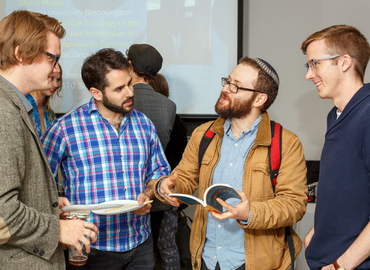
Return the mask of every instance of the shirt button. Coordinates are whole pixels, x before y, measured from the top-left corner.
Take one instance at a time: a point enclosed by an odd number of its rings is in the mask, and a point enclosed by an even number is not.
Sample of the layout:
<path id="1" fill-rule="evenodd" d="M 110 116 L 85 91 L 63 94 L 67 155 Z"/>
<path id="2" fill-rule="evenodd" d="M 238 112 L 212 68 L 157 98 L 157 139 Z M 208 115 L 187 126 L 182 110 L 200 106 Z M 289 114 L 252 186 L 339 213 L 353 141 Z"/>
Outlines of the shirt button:
<path id="1" fill-rule="evenodd" d="M 221 225 L 219 223 L 218 228 L 221 228 Z"/>
<path id="2" fill-rule="evenodd" d="M 218 258 L 216 257 L 218 256 L 214 256 L 214 259 Z"/>
<path id="3" fill-rule="evenodd" d="M 237 142 L 235 145 L 236 146 L 238 146 Z"/>
<path id="4" fill-rule="evenodd" d="M 120 157 L 122 157 L 122 154 L 120 154 Z"/>
<path id="5" fill-rule="evenodd" d="M 124 174 L 124 171 L 122 171 L 122 174 Z"/>
<path id="6" fill-rule="evenodd" d="M 231 164 L 230 162 L 230 167 L 233 166 L 232 162 Z"/>
<path id="7" fill-rule="evenodd" d="M 218 246 L 217 249 L 221 249 L 221 246 Z"/>
<path id="8" fill-rule="evenodd" d="M 59 205 L 59 203 L 57 202 L 55 202 L 51 205 L 54 207 L 58 207 Z"/>
<path id="9" fill-rule="evenodd" d="M 37 249 L 36 247 L 33 251 L 34 253 L 38 253 L 39 251 L 38 247 Z"/>
<path id="10" fill-rule="evenodd" d="M 126 188 L 124 188 L 124 191 L 126 191 Z"/>
<path id="11" fill-rule="evenodd" d="M 46 253 L 42 250 L 42 251 L 39 252 L 39 255 L 42 256 Z"/>

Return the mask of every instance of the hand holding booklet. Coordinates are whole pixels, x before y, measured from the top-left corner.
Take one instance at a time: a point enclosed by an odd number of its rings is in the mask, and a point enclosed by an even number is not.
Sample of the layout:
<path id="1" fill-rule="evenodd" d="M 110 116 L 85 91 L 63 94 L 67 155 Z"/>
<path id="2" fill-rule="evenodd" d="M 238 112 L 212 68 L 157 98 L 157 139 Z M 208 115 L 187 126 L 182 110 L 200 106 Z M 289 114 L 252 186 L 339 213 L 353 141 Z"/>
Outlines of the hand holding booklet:
<path id="1" fill-rule="evenodd" d="M 184 203 L 188 205 L 195 205 L 200 204 L 212 211 L 216 212 L 221 213 L 223 212 L 223 208 L 221 204 L 217 202 L 216 198 L 219 198 L 225 201 L 230 198 L 234 198 L 241 199 L 234 188 L 227 184 L 214 184 L 207 188 L 207 190 L 205 191 L 203 200 L 200 199 L 192 195 L 176 193 L 170 193 L 169 196 L 175 198 Z"/>

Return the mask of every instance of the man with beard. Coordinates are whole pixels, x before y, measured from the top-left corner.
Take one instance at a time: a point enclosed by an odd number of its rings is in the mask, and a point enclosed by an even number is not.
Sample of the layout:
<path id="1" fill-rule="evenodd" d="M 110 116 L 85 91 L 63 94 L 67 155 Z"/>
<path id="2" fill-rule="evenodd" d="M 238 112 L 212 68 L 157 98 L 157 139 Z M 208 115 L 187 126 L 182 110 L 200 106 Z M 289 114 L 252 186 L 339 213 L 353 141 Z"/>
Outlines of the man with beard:
<path id="1" fill-rule="evenodd" d="M 133 109 L 133 103 L 134 95 L 129 72 L 130 64 L 121 52 L 110 49 L 102 49 L 85 60 L 81 70 L 83 80 L 92 97 L 89 103 L 85 104 L 57 120 L 50 129 L 45 132 L 41 139 L 53 173 L 55 177 L 60 166 L 63 177 L 63 185 L 66 196 L 74 204 L 97 204 L 108 201 L 117 200 L 136 200 L 141 204 L 154 198 L 153 189 L 150 185 L 156 179 L 169 174 L 169 168 L 161 145 L 152 122 L 143 114 Z M 154 269 L 154 258 L 149 213 L 151 205 L 147 204 L 143 207 L 132 212 L 124 212 L 114 215 L 100 215 L 92 214 L 88 220 L 96 224 L 100 233 L 97 242 L 93 245 L 86 264 L 77 269 Z M 67 269 L 74 269 L 69 265 Z"/>
<path id="2" fill-rule="evenodd" d="M 177 200 L 168 196 L 170 192 L 192 194 L 199 187 L 199 197 L 203 198 L 204 192 L 210 185 L 219 183 L 232 185 L 237 191 L 242 200 L 217 201 L 227 210 L 223 213 L 210 212 L 202 206 L 197 206 L 192 227 L 190 248 L 193 268 L 202 270 L 213 269 L 288 269 L 291 264 L 288 244 L 285 235 L 285 226 L 291 226 L 302 218 L 306 210 L 307 197 L 306 176 L 306 167 L 302 145 L 297 136 L 283 128 L 281 139 L 282 144 L 280 169 L 274 193 L 271 183 L 268 152 L 271 141 L 270 118 L 266 111 L 276 98 L 279 84 L 279 79 L 275 69 L 262 59 L 243 57 L 228 78 L 221 78 L 222 92 L 215 106 L 216 111 L 220 117 L 213 123 L 205 123 L 194 131 L 181 161 L 171 175 L 158 180 L 154 188 L 157 198 L 176 206 L 180 205 Z M 211 129 L 215 134 L 204 155 L 199 170 L 198 157 L 200 141 L 211 124 Z M 302 242 L 291 228 L 296 257 L 301 250 Z"/>

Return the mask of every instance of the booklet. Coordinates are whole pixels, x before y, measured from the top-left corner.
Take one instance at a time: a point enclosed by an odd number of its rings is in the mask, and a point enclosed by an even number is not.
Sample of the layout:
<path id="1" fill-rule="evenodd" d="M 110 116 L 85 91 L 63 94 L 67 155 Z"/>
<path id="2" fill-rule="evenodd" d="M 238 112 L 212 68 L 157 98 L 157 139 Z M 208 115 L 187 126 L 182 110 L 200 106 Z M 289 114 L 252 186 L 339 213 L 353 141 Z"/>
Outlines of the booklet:
<path id="1" fill-rule="evenodd" d="M 180 201 L 188 205 L 195 205 L 200 204 L 212 211 L 219 212 L 217 213 L 222 213 L 223 209 L 222 205 L 217 202 L 216 198 L 219 198 L 225 201 L 230 198 L 234 198 L 241 199 L 237 193 L 234 188 L 227 184 L 214 184 L 207 188 L 204 194 L 204 199 L 202 200 L 192 195 L 176 193 L 170 193 L 169 196 L 176 198 Z"/>

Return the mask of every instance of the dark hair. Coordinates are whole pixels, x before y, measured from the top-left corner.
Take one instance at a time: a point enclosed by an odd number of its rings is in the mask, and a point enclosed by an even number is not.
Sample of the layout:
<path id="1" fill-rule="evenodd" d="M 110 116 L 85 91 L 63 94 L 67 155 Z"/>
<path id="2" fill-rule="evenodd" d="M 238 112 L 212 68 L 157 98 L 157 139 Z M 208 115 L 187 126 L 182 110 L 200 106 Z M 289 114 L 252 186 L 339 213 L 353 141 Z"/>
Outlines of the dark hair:
<path id="1" fill-rule="evenodd" d="M 270 76 L 263 70 L 261 68 L 255 61 L 247 56 L 245 56 L 239 60 L 239 64 L 246 65 L 248 65 L 258 70 L 258 76 L 256 81 L 254 84 L 254 88 L 263 91 L 263 93 L 267 94 L 268 97 L 266 101 L 260 109 L 262 113 L 266 111 L 271 105 L 275 100 L 278 93 L 278 86 Z"/>
<path id="2" fill-rule="evenodd" d="M 155 91 L 167 97 L 169 97 L 169 87 L 166 79 L 162 74 L 158 73 L 154 76 L 154 77 L 149 80 L 149 84 L 152 86 Z"/>
<path id="3" fill-rule="evenodd" d="M 128 61 L 130 61 L 132 69 L 137 75 L 137 76 L 141 77 L 146 81 L 144 82 L 148 82 L 153 76 L 152 76 L 141 71 L 137 69 L 133 63 L 131 58 L 130 55 L 129 50 L 126 50 L 126 53 Z"/>
<path id="4" fill-rule="evenodd" d="M 370 57 L 370 46 L 364 35 L 356 28 L 352 26 L 344 25 L 334 25 L 312 34 L 302 43 L 301 48 L 302 51 L 305 55 L 307 52 L 307 48 L 312 41 L 323 39 L 327 52 L 332 55 L 337 54 L 347 54 L 352 56 L 354 62 L 355 70 L 358 75 L 363 83 L 365 71 Z"/>
<path id="5" fill-rule="evenodd" d="M 125 70 L 130 68 L 130 64 L 125 56 L 119 51 L 109 48 L 105 48 L 100 50 L 94 54 L 85 59 L 81 71 L 83 81 L 88 90 L 93 87 L 103 92 L 104 93 L 105 88 L 109 85 L 106 76 L 110 71 L 115 70 Z"/>
<path id="6" fill-rule="evenodd" d="M 22 59 L 24 64 L 30 64 L 43 54 L 47 42 L 46 38 L 49 31 L 55 34 L 59 39 L 63 38 L 65 34 L 65 30 L 56 19 L 43 14 L 22 10 L 14 11 L 9 15 L 0 21 L 0 70 L 6 70 L 19 63 L 15 55 L 15 49 L 18 45 L 18 56 Z"/>

